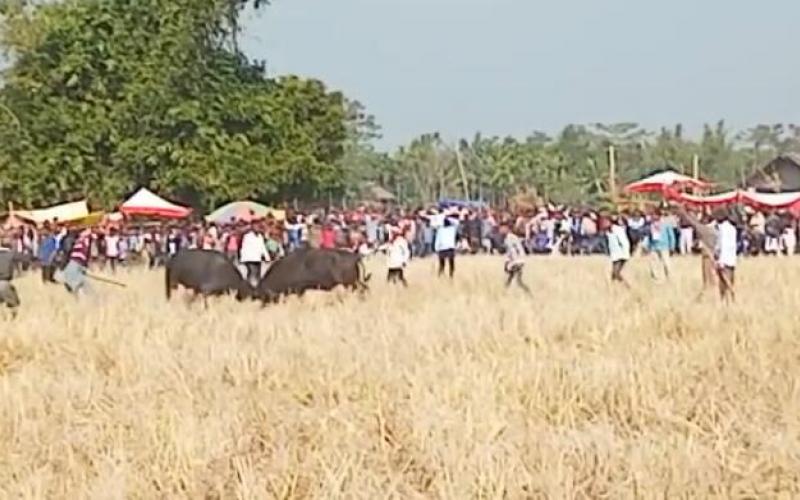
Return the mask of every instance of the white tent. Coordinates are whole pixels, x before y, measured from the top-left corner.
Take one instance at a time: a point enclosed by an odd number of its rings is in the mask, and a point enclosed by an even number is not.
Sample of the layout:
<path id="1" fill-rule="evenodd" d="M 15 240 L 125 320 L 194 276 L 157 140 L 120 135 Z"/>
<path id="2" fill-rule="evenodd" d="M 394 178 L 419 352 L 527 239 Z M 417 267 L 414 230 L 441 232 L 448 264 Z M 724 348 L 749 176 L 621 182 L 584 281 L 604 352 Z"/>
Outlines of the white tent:
<path id="1" fill-rule="evenodd" d="M 142 188 L 120 206 L 120 212 L 127 216 L 133 216 L 137 215 L 162 217 L 171 218 L 185 218 L 191 214 L 191 208 L 181 206 L 166 200 L 145 188 Z"/>
<path id="2" fill-rule="evenodd" d="M 66 203 L 45 208 L 33 210 L 14 210 L 11 215 L 38 224 L 42 224 L 45 222 L 51 222 L 56 219 L 60 222 L 69 222 L 85 218 L 90 214 L 87 202 L 86 200 L 76 202 Z"/>

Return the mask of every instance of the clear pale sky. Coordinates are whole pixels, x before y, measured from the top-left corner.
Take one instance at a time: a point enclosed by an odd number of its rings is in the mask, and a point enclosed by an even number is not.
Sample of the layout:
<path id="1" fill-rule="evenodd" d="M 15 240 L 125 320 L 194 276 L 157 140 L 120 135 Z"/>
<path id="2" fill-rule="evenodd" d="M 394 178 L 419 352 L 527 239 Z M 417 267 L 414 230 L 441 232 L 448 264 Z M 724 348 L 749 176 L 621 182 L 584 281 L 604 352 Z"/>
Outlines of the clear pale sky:
<path id="1" fill-rule="evenodd" d="M 247 13 L 242 45 L 251 57 L 266 60 L 270 74 L 294 73 L 321 78 L 350 97 L 361 100 L 384 128 L 384 146 L 398 145 L 423 132 L 439 130 L 448 138 L 482 133 L 524 135 L 535 129 L 552 133 L 569 123 L 635 121 L 652 128 L 681 122 L 695 132 L 705 123 L 724 118 L 737 129 L 763 122 L 800 122 L 800 74 L 796 38 L 800 24 L 800 0 L 273 0 L 273 5 L 256 13 Z"/>

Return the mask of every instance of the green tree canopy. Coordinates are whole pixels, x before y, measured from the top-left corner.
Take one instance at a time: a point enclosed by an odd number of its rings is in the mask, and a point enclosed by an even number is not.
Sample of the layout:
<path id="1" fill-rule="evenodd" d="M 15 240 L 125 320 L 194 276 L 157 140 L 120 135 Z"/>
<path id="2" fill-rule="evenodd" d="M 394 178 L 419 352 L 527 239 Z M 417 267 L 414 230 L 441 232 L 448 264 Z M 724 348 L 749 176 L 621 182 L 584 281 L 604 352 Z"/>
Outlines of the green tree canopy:
<path id="1" fill-rule="evenodd" d="M 95 204 L 109 208 L 138 185 L 148 185 L 202 207 L 237 198 L 250 197 L 271 199 L 310 198 L 320 192 L 341 189 L 343 155 L 347 136 L 348 103 L 342 94 L 329 91 L 322 82 L 294 77 L 267 79 L 262 64 L 248 60 L 235 46 L 236 18 L 245 2 L 241 0 L 139 0 L 69 0 L 41 5 L 6 4 L 2 44 L 14 63 L 5 73 L 0 98 L 0 176 L 3 198 L 25 204 L 48 203 L 66 197 L 88 196 Z"/>

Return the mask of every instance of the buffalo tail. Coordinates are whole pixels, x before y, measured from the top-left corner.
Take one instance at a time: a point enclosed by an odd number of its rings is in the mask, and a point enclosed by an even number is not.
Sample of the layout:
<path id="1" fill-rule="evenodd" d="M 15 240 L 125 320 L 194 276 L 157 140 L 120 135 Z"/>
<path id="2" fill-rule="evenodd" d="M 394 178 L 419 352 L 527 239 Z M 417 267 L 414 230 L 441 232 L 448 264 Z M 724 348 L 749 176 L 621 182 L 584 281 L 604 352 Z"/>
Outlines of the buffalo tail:
<path id="1" fill-rule="evenodd" d="M 170 269 L 171 267 L 168 262 L 165 268 L 165 290 L 167 302 L 171 299 L 172 285 L 171 278 L 171 274 Z"/>

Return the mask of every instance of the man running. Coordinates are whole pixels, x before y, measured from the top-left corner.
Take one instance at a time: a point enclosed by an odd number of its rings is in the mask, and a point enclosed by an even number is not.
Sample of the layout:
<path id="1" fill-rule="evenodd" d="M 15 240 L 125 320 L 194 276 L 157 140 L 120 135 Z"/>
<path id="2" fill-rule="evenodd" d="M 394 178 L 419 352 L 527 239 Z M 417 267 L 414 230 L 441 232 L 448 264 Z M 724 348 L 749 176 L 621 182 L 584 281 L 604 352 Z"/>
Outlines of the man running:
<path id="1" fill-rule="evenodd" d="M 505 255 L 506 259 L 504 269 L 507 276 L 506 288 L 510 287 L 513 280 L 529 296 L 531 292 L 527 285 L 522 281 L 522 272 L 524 265 L 524 260 L 525 254 L 521 238 L 512 231 L 506 221 L 500 227 L 500 234 L 504 237 Z"/>
<path id="2" fill-rule="evenodd" d="M 77 237 L 72 245 L 68 257 L 68 262 L 63 271 L 63 281 L 68 291 L 76 296 L 81 293 L 87 294 L 91 292 L 88 282 L 87 272 L 91 253 L 91 231 L 85 228 Z"/>
<path id="3" fill-rule="evenodd" d="M 663 279 L 669 280 L 671 275 L 670 254 L 675 247 L 675 236 L 674 229 L 669 220 L 661 215 L 660 210 L 655 212 L 650 225 L 650 230 L 648 240 L 648 249 L 650 253 L 650 266 L 651 276 L 655 282 L 659 282 Z"/>

